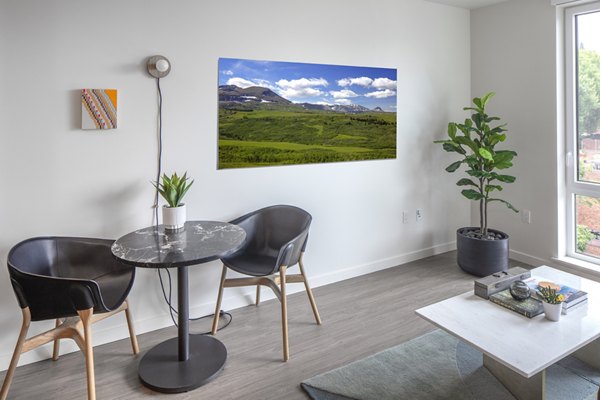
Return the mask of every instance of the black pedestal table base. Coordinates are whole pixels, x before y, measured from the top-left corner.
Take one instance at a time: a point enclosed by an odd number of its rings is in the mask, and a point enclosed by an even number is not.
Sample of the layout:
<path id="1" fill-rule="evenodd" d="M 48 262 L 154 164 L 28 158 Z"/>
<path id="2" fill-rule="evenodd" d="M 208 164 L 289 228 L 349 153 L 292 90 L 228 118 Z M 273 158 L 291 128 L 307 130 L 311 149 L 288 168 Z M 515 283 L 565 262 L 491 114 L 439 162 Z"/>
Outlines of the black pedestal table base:
<path id="1" fill-rule="evenodd" d="M 153 390 L 166 393 L 177 393 L 189 391 L 202 386 L 214 377 L 223 369 L 227 356 L 227 351 L 224 345 L 212 336 L 189 334 L 189 303 L 188 266 L 215 260 L 233 253 L 243 245 L 246 235 L 245 231 L 238 226 L 227 223 L 211 221 L 187 221 L 182 232 L 166 232 L 163 225 L 149 227 L 128 234 L 118 239 L 112 246 L 113 255 L 125 264 L 149 268 L 178 268 L 178 337 L 163 342 L 148 351 L 141 360 L 138 369 L 139 378 L 144 385 Z"/>
<path id="2" fill-rule="evenodd" d="M 165 393 L 177 393 L 189 391 L 205 384 L 218 374 L 223 369 L 227 356 L 227 351 L 223 343 L 211 336 L 205 335 L 189 335 L 189 358 L 185 361 L 179 361 L 178 338 L 173 338 L 159 344 L 147 352 L 140 361 L 138 371 L 141 382 L 147 387 L 153 390 Z"/>

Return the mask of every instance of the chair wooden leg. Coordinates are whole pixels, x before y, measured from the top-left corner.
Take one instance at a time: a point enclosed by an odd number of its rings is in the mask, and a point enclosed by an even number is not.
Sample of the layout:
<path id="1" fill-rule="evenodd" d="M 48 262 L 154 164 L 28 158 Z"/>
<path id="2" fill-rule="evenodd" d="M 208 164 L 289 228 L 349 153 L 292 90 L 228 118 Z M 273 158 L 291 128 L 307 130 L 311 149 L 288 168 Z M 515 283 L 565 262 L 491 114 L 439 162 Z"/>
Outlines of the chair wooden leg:
<path id="1" fill-rule="evenodd" d="M 260 302 L 261 287 L 262 286 L 258 285 L 256 287 L 256 300 L 255 305 L 258 306 Z"/>
<path id="2" fill-rule="evenodd" d="M 280 275 L 281 297 L 282 328 L 283 344 L 283 359 L 286 363 L 289 359 L 289 343 L 288 332 L 287 309 L 286 286 L 286 281 L 285 277 L 286 271 L 287 266 L 282 266 L 280 269 Z"/>
<path id="3" fill-rule="evenodd" d="M 131 342 L 132 348 L 132 350 L 134 354 L 138 354 L 139 352 L 139 346 L 135 332 L 135 327 L 134 329 L 133 321 L 128 302 L 129 301 L 125 300 L 126 307 L 125 312 Z"/>
<path id="4" fill-rule="evenodd" d="M 31 316 L 30 311 L 28 307 L 27 308 L 22 309 L 23 317 L 22 325 L 16 345 L 13 354 L 9 367 L 6 373 L 2 388 L 0 392 L 0 400 L 7 400 L 8 393 L 22 350 L 31 321 Z"/>
<path id="5" fill-rule="evenodd" d="M 53 345 L 53 352 L 52 359 L 53 361 L 57 361 L 59 359 L 60 341 L 59 339 L 55 339 Z M 55 328 L 57 328 L 60 324 L 61 322 L 59 318 L 57 318 L 55 324 Z"/>
<path id="6" fill-rule="evenodd" d="M 304 269 L 302 258 L 302 255 L 299 260 L 299 266 L 301 274 L 302 274 L 305 287 L 308 296 L 313 312 L 315 319 L 317 324 L 322 324 L 321 318 L 319 313 L 317 307 L 313 294 L 308 282 Z"/>
<path id="7" fill-rule="evenodd" d="M 83 325 L 85 349 L 86 371 L 87 372 L 88 400 L 96 400 L 95 387 L 94 363 L 92 339 L 91 322 L 93 314 L 93 308 L 78 311 L 78 313 Z"/>
<path id="8" fill-rule="evenodd" d="M 219 318 L 220 312 L 223 293 L 225 281 L 226 280 L 227 268 L 225 265 L 223 265 L 222 272 L 218 294 L 213 322 L 211 334 L 216 335 L 218 328 Z"/>

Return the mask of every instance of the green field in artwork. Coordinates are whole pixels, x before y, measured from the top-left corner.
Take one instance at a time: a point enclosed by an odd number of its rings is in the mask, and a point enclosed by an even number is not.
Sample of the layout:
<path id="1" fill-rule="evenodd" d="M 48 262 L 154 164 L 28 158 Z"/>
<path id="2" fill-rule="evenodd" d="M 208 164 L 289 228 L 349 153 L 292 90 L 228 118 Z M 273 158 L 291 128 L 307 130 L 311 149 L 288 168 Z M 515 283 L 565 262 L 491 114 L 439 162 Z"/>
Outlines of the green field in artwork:
<path id="1" fill-rule="evenodd" d="M 219 115 L 219 169 L 267 166 L 396 158 L 396 114 L 389 112 L 365 112 L 354 114 L 316 110 L 306 110 L 294 105 L 289 105 L 284 109 L 270 105 L 247 107 L 248 108 L 220 106 Z"/>

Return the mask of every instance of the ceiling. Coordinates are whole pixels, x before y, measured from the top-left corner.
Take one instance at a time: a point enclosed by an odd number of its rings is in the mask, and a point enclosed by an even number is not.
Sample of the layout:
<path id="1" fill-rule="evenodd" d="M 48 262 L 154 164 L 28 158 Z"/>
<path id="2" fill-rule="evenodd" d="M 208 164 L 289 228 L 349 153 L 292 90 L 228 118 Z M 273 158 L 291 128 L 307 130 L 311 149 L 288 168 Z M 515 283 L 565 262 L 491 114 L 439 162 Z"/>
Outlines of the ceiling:
<path id="1" fill-rule="evenodd" d="M 426 0 L 433 2 L 458 7 L 470 9 L 474 9 L 491 5 L 507 1 L 509 0 Z"/>

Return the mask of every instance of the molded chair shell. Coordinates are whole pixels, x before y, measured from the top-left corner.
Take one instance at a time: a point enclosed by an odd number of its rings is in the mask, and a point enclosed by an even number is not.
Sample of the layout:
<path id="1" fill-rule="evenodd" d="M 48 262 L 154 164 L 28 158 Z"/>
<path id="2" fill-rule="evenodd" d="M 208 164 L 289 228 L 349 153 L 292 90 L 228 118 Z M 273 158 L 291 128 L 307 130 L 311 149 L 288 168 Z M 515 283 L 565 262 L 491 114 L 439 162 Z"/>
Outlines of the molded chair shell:
<path id="1" fill-rule="evenodd" d="M 112 240 L 89 238 L 65 237 L 37 237 L 22 241 L 13 247 L 8 254 L 7 263 L 12 285 L 23 314 L 23 322 L 21 332 L 0 395 L 1 400 L 6 399 L 10 385 L 20 354 L 33 349 L 54 340 L 53 360 L 58 358 L 59 338 L 72 338 L 85 354 L 88 382 L 88 399 L 95 399 L 95 384 L 93 366 L 93 352 L 91 340 L 91 324 L 121 311 L 125 311 L 134 354 L 138 353 L 139 349 L 132 322 L 127 299 L 135 278 L 135 268 L 121 264 L 111 253 Z M 31 321 L 51 320 L 56 318 L 56 328 L 26 340 L 26 335 Z"/>
<path id="2" fill-rule="evenodd" d="M 230 256 L 222 259 L 223 267 L 212 331 L 213 336 L 217 332 L 223 289 L 227 287 L 234 287 L 256 285 L 256 305 L 260 302 L 260 285 L 270 287 L 281 302 L 282 310 L 282 321 L 284 362 L 289 359 L 286 287 L 286 283 L 304 283 L 317 324 L 322 324 L 313 295 L 305 275 L 303 263 L 303 255 L 306 247 L 312 216 L 306 211 L 294 206 L 284 205 L 276 205 L 257 210 L 236 219 L 230 222 L 243 228 L 246 232 L 246 241 L 244 246 L 238 251 Z M 241 274 L 252 276 L 254 278 L 242 278 L 226 279 L 227 267 Z M 286 269 L 299 264 L 300 274 L 292 275 L 286 275 Z"/>

